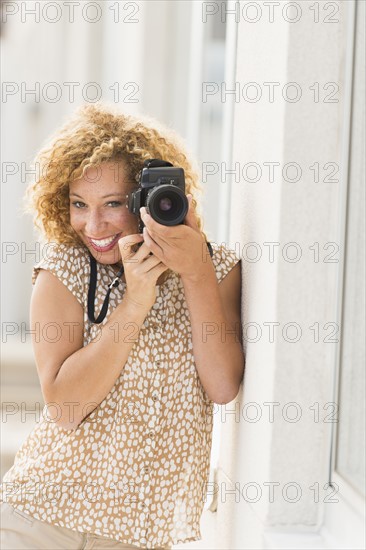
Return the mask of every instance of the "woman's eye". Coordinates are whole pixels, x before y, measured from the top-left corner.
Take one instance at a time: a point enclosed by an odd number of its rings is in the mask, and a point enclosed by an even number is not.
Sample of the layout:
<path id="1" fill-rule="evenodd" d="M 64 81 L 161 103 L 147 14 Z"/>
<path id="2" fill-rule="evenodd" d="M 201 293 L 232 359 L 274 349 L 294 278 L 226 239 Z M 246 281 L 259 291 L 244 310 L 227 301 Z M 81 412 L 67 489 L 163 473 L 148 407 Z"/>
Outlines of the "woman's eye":
<path id="1" fill-rule="evenodd" d="M 85 203 L 84 203 L 80 201 L 75 201 L 71 203 L 73 204 L 72 205 L 79 209 L 85 206 Z M 113 205 L 113 207 L 117 207 L 121 205 L 122 203 L 118 201 L 110 201 L 106 204 L 111 205 Z M 81 205 L 83 206 L 78 206 Z"/>

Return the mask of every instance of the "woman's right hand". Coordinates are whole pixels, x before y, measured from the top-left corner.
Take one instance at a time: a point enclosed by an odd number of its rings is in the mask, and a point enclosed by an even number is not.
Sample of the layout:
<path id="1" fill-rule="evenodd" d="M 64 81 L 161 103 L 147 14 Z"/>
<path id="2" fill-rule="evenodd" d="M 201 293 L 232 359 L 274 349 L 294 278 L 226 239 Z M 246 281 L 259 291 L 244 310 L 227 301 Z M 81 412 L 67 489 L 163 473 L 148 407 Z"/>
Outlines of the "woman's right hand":
<path id="1" fill-rule="evenodd" d="M 162 273 L 169 268 L 164 264 L 154 255 L 143 241 L 143 234 L 132 234 L 119 239 L 118 244 L 121 255 L 124 268 L 124 273 L 127 285 L 124 300 L 127 300 L 139 307 L 145 308 L 149 311 L 153 305 L 156 299 L 156 294 L 155 287 L 158 279 Z M 133 248 L 136 244 L 142 242 L 142 244 L 135 253 Z"/>

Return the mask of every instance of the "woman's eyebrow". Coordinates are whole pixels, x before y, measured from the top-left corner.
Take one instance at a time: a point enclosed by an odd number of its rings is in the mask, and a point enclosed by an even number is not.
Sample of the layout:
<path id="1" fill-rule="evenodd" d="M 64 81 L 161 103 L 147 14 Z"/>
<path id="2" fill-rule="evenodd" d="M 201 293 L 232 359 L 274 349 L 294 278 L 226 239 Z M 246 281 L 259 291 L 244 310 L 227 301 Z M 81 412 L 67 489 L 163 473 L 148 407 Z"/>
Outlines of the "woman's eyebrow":
<path id="1" fill-rule="evenodd" d="M 125 194 L 123 193 L 117 192 L 119 193 L 114 193 L 108 194 L 100 198 L 102 198 L 102 199 L 114 196 L 125 196 Z M 69 196 L 75 196 L 79 198 L 83 198 L 81 196 L 75 193 L 70 193 Z"/>

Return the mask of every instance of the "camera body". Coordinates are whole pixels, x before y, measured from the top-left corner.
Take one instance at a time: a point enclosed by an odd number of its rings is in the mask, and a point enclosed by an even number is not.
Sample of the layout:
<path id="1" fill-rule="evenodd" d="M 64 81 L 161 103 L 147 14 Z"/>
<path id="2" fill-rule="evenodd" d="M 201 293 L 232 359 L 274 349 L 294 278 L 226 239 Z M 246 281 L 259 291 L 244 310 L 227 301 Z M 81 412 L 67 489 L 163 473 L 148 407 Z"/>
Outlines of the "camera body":
<path id="1" fill-rule="evenodd" d="M 140 208 L 144 206 L 153 219 L 160 224 L 168 226 L 180 225 L 184 220 L 188 211 L 188 200 L 185 194 L 185 185 L 184 170 L 178 167 L 174 167 L 171 163 L 158 159 L 149 159 L 144 162 L 144 167 L 141 171 L 140 177 L 139 188 L 127 195 L 127 206 L 130 212 L 139 216 L 139 232 L 142 232 L 144 225 L 140 217 Z"/>

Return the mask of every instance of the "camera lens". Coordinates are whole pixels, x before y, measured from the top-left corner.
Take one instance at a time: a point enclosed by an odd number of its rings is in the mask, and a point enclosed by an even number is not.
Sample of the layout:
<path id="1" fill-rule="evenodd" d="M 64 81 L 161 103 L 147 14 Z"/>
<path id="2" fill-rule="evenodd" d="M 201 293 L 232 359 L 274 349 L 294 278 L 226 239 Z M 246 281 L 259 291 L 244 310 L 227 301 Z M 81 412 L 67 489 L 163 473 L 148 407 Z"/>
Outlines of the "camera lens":
<path id="1" fill-rule="evenodd" d="M 183 222 L 188 211 L 188 201 L 183 191 L 177 187 L 169 184 L 165 185 L 164 184 L 154 188 L 148 193 L 146 201 L 146 206 L 151 216 L 160 224 L 170 226 L 177 225 Z"/>
<path id="2" fill-rule="evenodd" d="M 170 198 L 169 197 L 165 197 L 165 198 L 160 199 L 159 204 L 159 208 L 163 211 L 169 211 L 172 207 L 172 202 Z"/>

